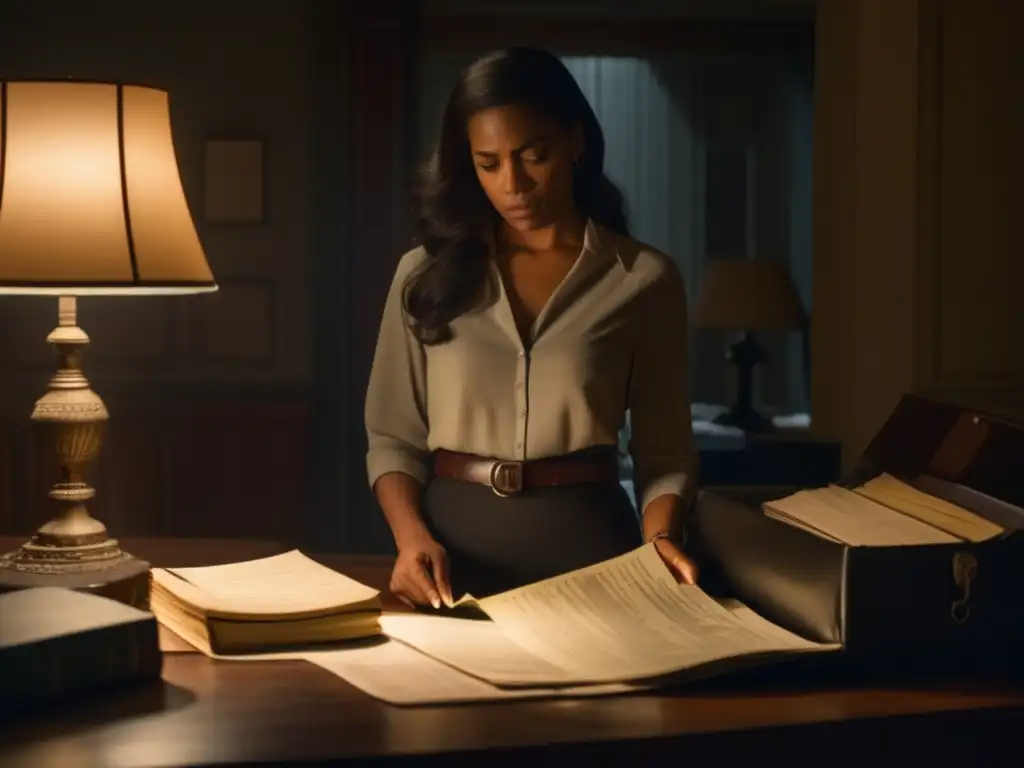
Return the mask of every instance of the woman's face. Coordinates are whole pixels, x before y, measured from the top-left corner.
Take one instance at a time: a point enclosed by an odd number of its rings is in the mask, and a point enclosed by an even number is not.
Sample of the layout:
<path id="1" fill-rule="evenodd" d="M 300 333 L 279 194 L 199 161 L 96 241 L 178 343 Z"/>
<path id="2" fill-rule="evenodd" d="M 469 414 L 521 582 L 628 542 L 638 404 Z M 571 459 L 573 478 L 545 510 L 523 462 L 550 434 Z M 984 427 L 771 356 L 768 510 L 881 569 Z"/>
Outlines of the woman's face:
<path id="1" fill-rule="evenodd" d="M 569 133 L 525 106 L 504 106 L 484 110 L 475 114 L 468 123 L 468 136 L 472 161 L 482 188 L 495 209 L 512 228 L 523 231 L 543 228 L 571 216 L 573 212 L 573 160 L 582 152 L 582 141 L 577 135 Z"/>

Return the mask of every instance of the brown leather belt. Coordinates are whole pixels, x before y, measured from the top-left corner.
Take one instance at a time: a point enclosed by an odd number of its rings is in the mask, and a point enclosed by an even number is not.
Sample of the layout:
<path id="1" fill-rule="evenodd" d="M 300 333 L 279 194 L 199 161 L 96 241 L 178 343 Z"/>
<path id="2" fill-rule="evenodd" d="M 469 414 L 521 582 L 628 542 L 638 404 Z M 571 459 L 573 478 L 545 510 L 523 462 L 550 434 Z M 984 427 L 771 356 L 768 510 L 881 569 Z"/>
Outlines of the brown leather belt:
<path id="1" fill-rule="evenodd" d="M 618 480 L 618 466 L 614 454 L 562 456 L 522 461 L 504 460 L 442 450 L 434 452 L 434 472 L 438 477 L 487 485 L 499 496 L 513 496 L 523 491 L 535 488 L 588 483 L 614 482 Z"/>

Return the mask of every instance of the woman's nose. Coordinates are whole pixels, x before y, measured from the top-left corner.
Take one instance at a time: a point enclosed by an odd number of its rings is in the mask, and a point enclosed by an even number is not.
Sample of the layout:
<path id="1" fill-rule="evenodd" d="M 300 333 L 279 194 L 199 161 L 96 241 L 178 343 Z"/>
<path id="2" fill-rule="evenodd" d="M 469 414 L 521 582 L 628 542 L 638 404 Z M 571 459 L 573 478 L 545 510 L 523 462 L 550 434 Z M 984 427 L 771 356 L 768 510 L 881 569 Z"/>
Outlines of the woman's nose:
<path id="1" fill-rule="evenodd" d="M 501 188 L 503 193 L 510 196 L 514 196 L 529 190 L 531 181 L 521 163 L 516 160 L 511 160 L 505 164 L 501 179 Z"/>

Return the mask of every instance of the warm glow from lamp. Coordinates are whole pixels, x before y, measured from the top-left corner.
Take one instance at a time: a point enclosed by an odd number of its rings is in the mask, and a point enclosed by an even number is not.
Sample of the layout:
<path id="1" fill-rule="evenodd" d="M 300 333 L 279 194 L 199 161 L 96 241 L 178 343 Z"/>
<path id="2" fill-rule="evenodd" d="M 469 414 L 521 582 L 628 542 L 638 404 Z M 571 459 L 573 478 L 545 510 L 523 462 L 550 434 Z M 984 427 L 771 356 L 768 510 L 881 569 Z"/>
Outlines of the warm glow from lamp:
<path id="1" fill-rule="evenodd" d="M 145 601 L 149 566 L 124 553 L 84 505 L 95 493 L 85 481 L 84 470 L 99 454 L 108 411 L 80 369 L 81 354 L 90 339 L 77 325 L 77 295 L 178 294 L 215 291 L 217 287 L 195 229 L 179 176 L 171 129 L 169 101 L 166 91 L 141 86 L 71 81 L 0 82 L 0 294 L 39 294 L 58 297 L 58 326 L 47 339 L 58 351 L 59 365 L 46 394 L 38 400 L 31 418 L 52 431 L 61 473 L 49 496 L 60 505 L 62 511 L 19 550 L 0 558 L 0 588 L 49 585 L 92 589 L 135 604 Z"/>
<path id="2" fill-rule="evenodd" d="M 13 82 L 0 84 L 0 293 L 40 293 L 54 295 L 133 293 L 191 293 L 216 289 L 182 189 L 172 138 L 167 92 L 138 86 L 66 82 Z"/>

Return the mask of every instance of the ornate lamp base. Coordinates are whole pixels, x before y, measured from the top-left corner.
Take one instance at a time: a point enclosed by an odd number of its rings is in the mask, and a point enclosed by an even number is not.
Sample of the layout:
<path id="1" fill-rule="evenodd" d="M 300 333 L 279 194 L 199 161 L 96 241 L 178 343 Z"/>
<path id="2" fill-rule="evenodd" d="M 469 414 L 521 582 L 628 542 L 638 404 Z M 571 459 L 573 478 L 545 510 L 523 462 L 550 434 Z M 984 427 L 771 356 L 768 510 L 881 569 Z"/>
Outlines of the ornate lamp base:
<path id="1" fill-rule="evenodd" d="M 103 595 L 140 608 L 148 608 L 149 565 L 120 549 L 117 541 L 109 537 L 104 525 L 90 516 L 84 503 L 96 493 L 84 480 L 84 470 L 99 454 L 108 413 L 102 401 L 91 389 L 80 367 L 81 350 L 89 343 L 88 336 L 77 326 L 75 297 L 60 297 L 59 302 L 59 325 L 47 339 L 58 351 L 60 363 L 45 395 L 37 401 L 32 420 L 51 430 L 61 471 L 60 478 L 48 495 L 63 507 L 58 516 L 41 527 L 33 537 L 18 550 L 0 556 L 0 592 L 33 587 L 48 586 L 78 589 Z"/>
<path id="2" fill-rule="evenodd" d="M 0 556 L 0 593 L 11 590 L 45 586 L 75 589 L 102 595 L 144 610 L 148 608 L 149 564 L 122 550 L 115 539 L 109 538 L 103 525 L 90 517 L 88 521 L 100 529 L 88 536 L 80 536 L 52 530 L 69 520 L 58 518 L 45 525 L 27 542 L 18 549 Z"/>
<path id="3" fill-rule="evenodd" d="M 95 593 L 144 610 L 148 610 L 149 564 L 121 550 L 116 540 L 108 539 L 98 545 L 78 547 L 64 545 L 52 546 L 40 545 L 38 534 L 18 550 L 0 556 L 0 593 L 11 590 L 45 586 L 68 588 Z M 94 562 L 87 559 L 99 554 L 103 558 Z"/>

